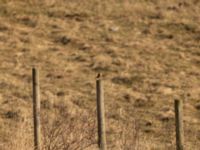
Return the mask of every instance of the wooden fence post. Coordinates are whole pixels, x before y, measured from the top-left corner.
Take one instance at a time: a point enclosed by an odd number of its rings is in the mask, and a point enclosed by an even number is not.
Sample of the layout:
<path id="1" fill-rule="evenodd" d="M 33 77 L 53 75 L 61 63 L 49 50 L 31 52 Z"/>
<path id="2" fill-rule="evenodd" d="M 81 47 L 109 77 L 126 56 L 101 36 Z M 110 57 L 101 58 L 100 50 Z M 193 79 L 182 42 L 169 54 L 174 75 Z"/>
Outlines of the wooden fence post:
<path id="1" fill-rule="evenodd" d="M 104 94 L 102 80 L 101 74 L 98 74 L 96 80 L 96 92 L 97 98 L 96 96 L 97 100 L 97 113 L 98 129 L 98 145 L 100 149 L 101 150 L 106 150 L 107 148 L 106 141 L 105 120 L 104 103 Z"/>
<path id="2" fill-rule="evenodd" d="M 34 149 L 36 150 L 40 150 L 41 148 L 40 149 L 41 144 L 40 139 L 40 97 L 39 80 L 39 71 L 37 69 L 33 68 L 32 71 L 32 75 L 33 91 L 33 115 L 34 131 Z"/>
<path id="3" fill-rule="evenodd" d="M 182 115 L 183 108 L 183 104 L 181 100 L 177 100 L 176 98 L 174 105 L 175 105 L 175 115 L 176 131 L 176 149 L 179 150 L 183 150 L 184 148 L 184 136 L 183 121 L 183 113 Z"/>

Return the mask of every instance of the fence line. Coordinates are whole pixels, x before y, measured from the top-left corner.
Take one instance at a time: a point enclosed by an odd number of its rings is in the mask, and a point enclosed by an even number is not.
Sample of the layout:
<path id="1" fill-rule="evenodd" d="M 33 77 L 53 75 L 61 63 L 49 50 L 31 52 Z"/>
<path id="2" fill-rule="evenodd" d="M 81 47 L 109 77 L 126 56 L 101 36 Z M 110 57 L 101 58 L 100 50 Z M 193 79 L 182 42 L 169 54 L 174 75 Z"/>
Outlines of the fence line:
<path id="1" fill-rule="evenodd" d="M 98 74 L 96 80 L 96 87 L 97 103 L 97 113 L 98 129 L 98 145 L 100 149 L 101 150 L 105 150 L 107 149 L 106 140 L 106 135 L 105 118 L 105 114 L 104 110 L 105 112 L 104 103 L 104 91 L 103 87 L 102 78 L 101 74 Z"/>
<path id="2" fill-rule="evenodd" d="M 96 102 L 97 110 L 98 140 L 98 146 L 100 150 L 107 150 L 106 133 L 105 113 L 104 100 L 104 91 L 103 86 L 102 75 L 98 73 L 96 80 Z M 40 87 L 39 76 L 39 72 L 36 68 L 32 68 L 32 76 L 33 96 L 33 113 L 34 133 L 34 149 L 37 150 L 41 150 L 41 144 L 40 117 Z M 184 148 L 184 139 L 183 120 L 183 104 L 181 100 L 179 100 L 175 99 L 174 102 L 175 114 L 176 134 L 176 149 L 179 150 L 183 150 Z"/>
<path id="3" fill-rule="evenodd" d="M 35 68 L 33 68 L 32 71 L 32 77 L 33 81 L 32 79 L 33 87 L 33 115 L 34 131 L 34 149 L 36 150 L 40 150 L 41 148 L 41 143 L 40 139 L 41 141 L 40 128 L 40 89 L 39 85 L 40 87 L 39 80 L 39 71 Z"/>

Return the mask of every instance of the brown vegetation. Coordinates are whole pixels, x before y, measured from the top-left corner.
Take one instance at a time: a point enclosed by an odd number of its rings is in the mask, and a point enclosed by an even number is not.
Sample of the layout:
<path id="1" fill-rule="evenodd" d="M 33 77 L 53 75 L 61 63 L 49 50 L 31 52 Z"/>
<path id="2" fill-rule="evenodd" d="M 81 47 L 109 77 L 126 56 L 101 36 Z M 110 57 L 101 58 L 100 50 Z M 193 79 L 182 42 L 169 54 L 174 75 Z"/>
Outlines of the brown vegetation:
<path id="1" fill-rule="evenodd" d="M 31 87 L 31 67 L 36 66 L 40 69 L 42 109 L 52 120 L 56 115 L 63 124 L 57 125 L 59 132 L 64 130 L 68 133 L 69 125 L 65 121 L 78 125 L 73 127 L 76 135 L 82 134 L 76 129 L 83 125 L 90 125 L 77 116 L 82 111 L 94 114 L 95 102 L 95 76 L 97 72 L 102 72 L 105 79 L 105 97 L 108 143 L 110 149 L 133 149 L 125 147 L 130 142 L 136 143 L 138 149 L 175 149 L 175 139 L 174 114 L 173 101 L 175 97 L 184 100 L 184 122 L 186 150 L 198 150 L 200 146 L 200 121 L 199 117 L 200 77 L 200 2 L 196 0 L 168 0 L 162 1 L 148 0 L 60 0 L 0 0 L 0 128 L 0 149 L 7 149 L 24 150 L 31 149 L 32 144 L 32 110 Z M 44 134 L 55 131 L 55 126 L 45 126 L 45 118 L 42 125 L 50 130 Z M 126 141 L 120 141 L 120 136 L 125 136 Z M 128 135 L 133 131 L 137 128 L 138 133 Z M 126 129 L 122 134 L 118 131 Z M 75 117 L 75 122 L 69 120 Z M 66 110 L 70 115 L 66 116 Z M 94 131 L 88 131 L 91 135 Z M 91 130 L 95 128 L 87 128 Z M 87 140 L 84 144 L 88 144 Z"/>

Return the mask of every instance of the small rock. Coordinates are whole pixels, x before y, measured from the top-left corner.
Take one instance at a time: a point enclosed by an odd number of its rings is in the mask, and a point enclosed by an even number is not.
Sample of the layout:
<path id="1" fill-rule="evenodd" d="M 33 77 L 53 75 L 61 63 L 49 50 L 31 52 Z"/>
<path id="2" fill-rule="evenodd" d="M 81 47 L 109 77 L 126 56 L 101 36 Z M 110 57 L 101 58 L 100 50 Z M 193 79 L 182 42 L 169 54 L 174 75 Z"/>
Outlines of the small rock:
<path id="1" fill-rule="evenodd" d="M 159 115 L 159 119 L 162 121 L 168 121 L 174 118 L 174 112 L 172 110 L 168 110 L 170 111 L 160 113 Z"/>
<path id="2" fill-rule="evenodd" d="M 64 96 L 66 94 L 62 91 L 61 91 L 57 93 L 57 96 L 61 97 L 59 96 Z"/>
<path id="3" fill-rule="evenodd" d="M 94 47 L 92 45 L 85 43 L 82 45 L 81 45 L 80 49 L 83 50 L 90 50 Z"/>
<path id="4" fill-rule="evenodd" d="M 61 75 L 57 75 L 56 78 L 58 79 L 62 79 L 64 77 Z"/>
<path id="5" fill-rule="evenodd" d="M 55 41 L 64 45 L 70 44 L 68 43 L 72 41 L 71 40 L 69 37 L 65 36 L 62 36 L 60 37 Z"/>
<path id="6" fill-rule="evenodd" d="M 135 107 L 143 107 L 147 105 L 148 103 L 147 99 L 136 99 L 135 103 L 134 104 Z"/>
<path id="7" fill-rule="evenodd" d="M 119 31 L 119 27 L 115 26 L 113 26 L 109 28 L 109 31 L 115 32 Z"/>
<path id="8" fill-rule="evenodd" d="M 152 126 L 152 124 L 153 124 L 151 120 L 148 120 L 145 125 L 148 126 Z"/>
<path id="9" fill-rule="evenodd" d="M 126 94 L 123 95 L 124 100 L 129 103 L 131 102 L 131 95 L 126 93 Z"/>
<path id="10" fill-rule="evenodd" d="M 165 87 L 161 87 L 158 89 L 158 93 L 165 95 L 172 95 L 173 94 L 173 90 L 171 88 Z"/>

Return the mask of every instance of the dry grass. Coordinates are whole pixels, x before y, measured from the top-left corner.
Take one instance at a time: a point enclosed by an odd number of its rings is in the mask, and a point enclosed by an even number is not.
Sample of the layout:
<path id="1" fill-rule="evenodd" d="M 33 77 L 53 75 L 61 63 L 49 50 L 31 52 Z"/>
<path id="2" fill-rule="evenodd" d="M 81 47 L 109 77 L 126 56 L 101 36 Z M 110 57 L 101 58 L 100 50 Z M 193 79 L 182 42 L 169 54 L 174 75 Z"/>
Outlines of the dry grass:
<path id="1" fill-rule="evenodd" d="M 43 1 L 35 0 L 0 0 L 0 99 L 0 146 L 8 146 L 19 128 L 24 129 L 22 121 L 27 117 L 29 124 L 21 137 L 27 137 L 28 142 L 21 140 L 19 145 L 24 146 L 31 144 L 31 119 L 32 115 L 31 98 L 31 66 L 36 66 L 40 69 L 42 104 L 43 109 L 51 118 L 53 115 L 62 116 L 67 108 L 73 117 L 80 111 L 92 112 L 95 106 L 95 76 L 98 71 L 102 72 L 105 78 L 106 116 L 108 123 L 108 138 L 110 145 L 110 149 L 116 149 L 114 141 L 117 126 L 125 124 L 132 126 L 132 120 L 136 120 L 139 127 L 139 149 L 174 149 L 174 127 L 173 98 L 178 97 L 185 100 L 184 111 L 185 119 L 186 149 L 198 149 L 200 145 L 199 111 L 198 107 L 200 95 L 200 62 L 199 58 L 200 40 L 200 2 L 196 0 L 168 0 L 164 1 L 148 0 L 77 0 L 71 1 L 65 0 L 47 0 Z"/>

